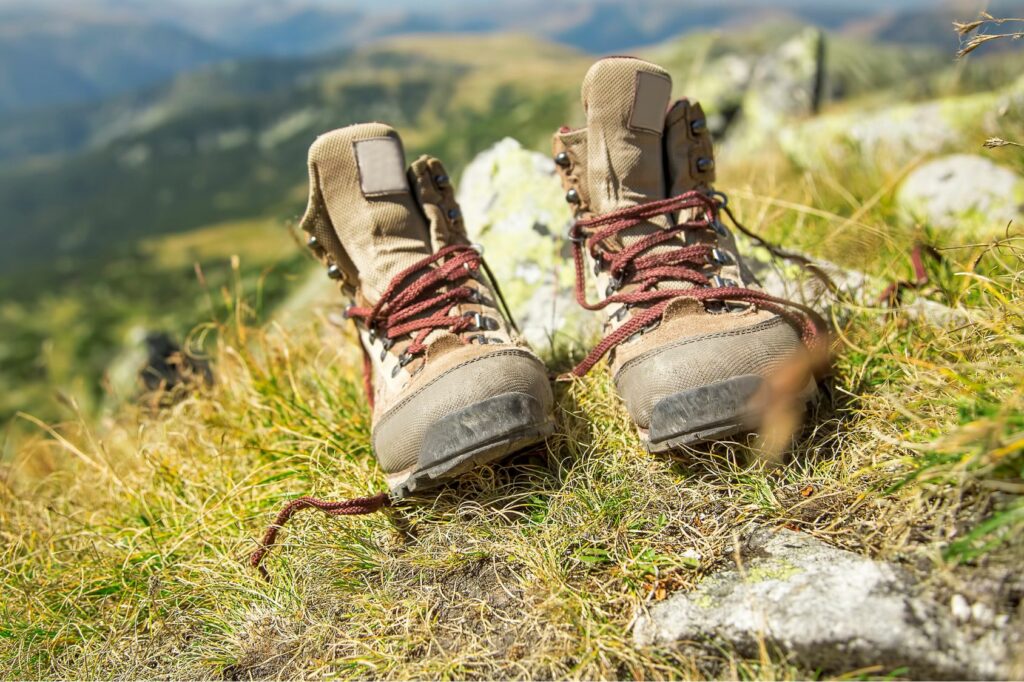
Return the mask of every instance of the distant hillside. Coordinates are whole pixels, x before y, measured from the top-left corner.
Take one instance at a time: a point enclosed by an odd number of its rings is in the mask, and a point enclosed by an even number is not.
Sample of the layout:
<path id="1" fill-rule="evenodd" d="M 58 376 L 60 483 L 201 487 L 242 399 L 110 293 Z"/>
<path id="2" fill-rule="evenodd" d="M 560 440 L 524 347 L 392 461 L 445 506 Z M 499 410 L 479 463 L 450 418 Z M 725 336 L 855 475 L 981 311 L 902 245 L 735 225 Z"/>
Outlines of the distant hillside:
<path id="1" fill-rule="evenodd" d="M 145 236 L 181 232 L 228 220 L 294 217 L 302 209 L 305 149 L 318 132 L 359 121 L 384 119 L 404 130 L 410 154 L 429 150 L 456 166 L 502 136 L 512 134 L 528 144 L 545 147 L 550 131 L 566 121 L 578 96 L 578 83 L 592 58 L 573 49 L 524 35 L 427 34 L 393 38 L 347 51 L 310 56 L 232 61 L 209 65 L 147 89 L 111 97 L 97 103 L 0 116 L 0 235 L 5 243 L 0 262 L 4 271 L 72 271 L 82 262 L 126 247 Z M 828 96 L 839 99 L 863 95 L 903 100 L 940 95 L 949 87 L 998 87 L 1021 62 L 993 53 L 954 67 L 949 54 L 929 47 L 872 43 L 839 35 L 828 41 Z M 689 33 L 639 51 L 672 68 L 680 87 L 693 86 L 694 67 L 728 54 L 756 56 L 772 49 L 803 26 L 796 21 L 763 21 L 758 26 Z M 699 86 L 691 96 L 706 96 Z"/>
<path id="2" fill-rule="evenodd" d="M 226 220 L 295 214 L 302 208 L 305 150 L 318 132 L 360 121 L 387 120 L 406 132 L 410 154 L 428 148 L 454 164 L 462 163 L 501 135 L 514 132 L 528 140 L 543 138 L 561 123 L 589 60 L 569 50 L 520 36 L 478 38 L 449 36 L 405 39 L 326 58 L 252 62 L 212 67 L 180 78 L 159 89 L 106 102 L 82 120 L 69 141 L 60 131 L 81 109 L 47 118 L 20 118 L 22 136 L 9 121 L 0 140 L 10 146 L 32 137 L 56 156 L 0 165 L 0 230 L 6 246 L 0 253 L 0 266 L 4 271 L 71 268 L 87 259 L 121 249 L 144 236 L 183 231 Z"/>
<path id="3" fill-rule="evenodd" d="M 98 101 L 101 97 L 152 85 L 196 67 L 233 58 L 302 57 L 370 44 L 383 38 L 412 34 L 521 32 L 596 54 L 615 53 L 662 41 L 685 32 L 734 31 L 779 20 L 799 21 L 862 39 L 901 44 L 931 45 L 950 52 L 957 42 L 950 22 L 975 16 L 979 1 L 916 3 L 831 2 L 746 0 L 639 0 L 628 4 L 613 0 L 600 0 L 553 3 L 543 0 L 504 0 L 481 2 L 446 0 L 423 7 L 411 2 L 374 7 L 306 0 L 284 3 L 258 0 L 207 2 L 172 1 L 161 3 L 86 0 L 76 3 L 0 0 L 0 114 L 38 109 L 52 105 Z M 995 0 L 987 5 L 998 14 L 1024 14 L 1024 0 Z"/>
<path id="4" fill-rule="evenodd" d="M 34 18 L 14 19 L 0 19 L 0 113 L 31 110 L 74 102 L 86 102 L 160 82 L 178 73 L 228 58 L 230 51 L 199 38 L 174 25 L 127 22 L 69 22 L 56 19 L 40 22 Z"/>
<path id="5" fill-rule="evenodd" d="M 850 36 L 906 45 L 926 45 L 938 48 L 950 54 L 956 50 L 959 38 L 952 29 L 953 22 L 970 20 L 976 17 L 982 6 L 975 2 L 934 3 L 935 5 L 901 10 L 893 9 L 879 13 L 865 20 L 852 22 L 845 29 Z M 997 17 L 1024 17 L 1024 0 L 993 0 L 982 4 L 984 8 Z M 987 46 L 994 51 L 1007 51 L 1019 49 L 1020 44 L 1012 41 L 995 41 Z"/>

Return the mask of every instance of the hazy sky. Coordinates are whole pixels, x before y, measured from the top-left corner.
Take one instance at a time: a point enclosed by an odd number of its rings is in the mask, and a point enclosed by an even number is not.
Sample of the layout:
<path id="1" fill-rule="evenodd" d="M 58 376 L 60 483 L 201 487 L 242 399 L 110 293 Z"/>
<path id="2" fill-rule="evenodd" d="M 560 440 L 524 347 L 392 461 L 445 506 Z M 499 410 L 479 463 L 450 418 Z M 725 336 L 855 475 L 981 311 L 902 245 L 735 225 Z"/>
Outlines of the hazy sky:
<path id="1" fill-rule="evenodd" d="M 406 9 L 427 9 L 431 7 L 448 7 L 462 5 L 487 6 L 497 0 L 431 0 L 427 6 L 422 0 L 173 0 L 163 3 L 158 0 L 82 0 L 0 0 L 0 6 L 35 7 L 42 5 L 53 7 L 80 7 L 84 5 L 97 5 L 146 8 L 152 7 L 154 3 L 188 5 L 198 7 L 214 5 L 242 6 L 249 5 L 318 5 L 340 7 L 357 7 L 366 11 L 385 11 L 398 7 Z M 941 0 L 740 0 L 745 4 L 754 4 L 769 7 L 803 5 L 846 7 L 853 6 L 866 7 L 907 7 L 937 4 Z M 563 4 L 584 4 L 596 0 L 561 0 Z M 699 4 L 708 4 L 708 0 L 700 0 Z"/>

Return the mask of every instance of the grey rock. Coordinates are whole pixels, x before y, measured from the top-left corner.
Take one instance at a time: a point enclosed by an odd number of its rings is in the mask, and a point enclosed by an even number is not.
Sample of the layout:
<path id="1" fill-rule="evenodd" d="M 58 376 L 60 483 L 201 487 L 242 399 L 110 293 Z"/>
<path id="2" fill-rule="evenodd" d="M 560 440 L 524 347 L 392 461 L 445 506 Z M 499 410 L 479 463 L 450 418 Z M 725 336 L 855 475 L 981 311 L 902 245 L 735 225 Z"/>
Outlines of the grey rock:
<path id="1" fill-rule="evenodd" d="M 742 56 L 730 53 L 711 60 L 695 74 L 691 74 L 687 79 L 687 91 L 699 96 L 699 100 L 708 116 L 708 126 L 713 135 L 717 138 L 724 136 L 728 131 L 729 125 L 737 122 L 732 119 L 742 110 L 744 96 L 749 86 L 756 62 L 755 58 Z"/>
<path id="2" fill-rule="evenodd" d="M 846 163 L 862 164 L 887 172 L 898 172 L 921 157 L 940 153 L 959 144 L 968 137 L 977 137 L 979 146 L 984 136 L 996 134 L 1004 117 L 1018 117 L 1024 109 L 1024 78 L 1002 90 L 982 92 L 915 103 L 901 103 L 875 108 L 866 108 L 832 113 L 786 124 L 778 132 L 778 144 L 797 165 L 810 169 L 827 168 Z"/>
<path id="3" fill-rule="evenodd" d="M 839 299 L 839 294 L 857 301 L 866 295 L 878 295 L 884 288 L 884 283 L 861 272 L 844 268 L 827 260 L 812 258 L 806 254 L 793 252 L 795 256 L 813 265 L 814 271 L 793 261 L 788 261 L 776 257 L 767 249 L 759 246 L 741 235 L 737 235 L 736 239 L 746 265 L 767 293 L 809 306 L 823 313 L 829 310 Z M 825 278 L 835 286 L 834 291 Z"/>
<path id="4" fill-rule="evenodd" d="M 740 566 L 708 576 L 694 591 L 674 596 L 638 617 L 633 636 L 638 646 L 726 642 L 743 655 L 757 657 L 761 643 L 805 668 L 837 673 L 874 665 L 890 670 L 906 667 L 912 677 L 946 679 L 1000 678 L 1005 675 L 1005 652 L 991 633 L 973 639 L 957 625 L 948 606 L 942 607 L 920 596 L 911 578 L 896 566 L 840 550 L 802 533 L 757 529 L 744 538 Z"/>
<path id="5" fill-rule="evenodd" d="M 976 235 L 994 235 L 1004 231 L 1009 222 L 1022 220 L 1024 208 L 1024 179 L 1015 172 L 979 155 L 955 154 L 938 158 L 921 165 L 909 174 L 901 184 L 896 196 L 897 204 L 907 220 L 954 232 L 959 236 Z"/>
<path id="6" fill-rule="evenodd" d="M 952 307 L 926 298 L 918 297 L 908 303 L 902 304 L 899 308 L 900 312 L 909 317 L 915 317 L 935 327 L 948 328 L 961 327 L 984 320 L 983 316 L 976 311 L 970 310 L 961 306 Z"/>
<path id="7" fill-rule="evenodd" d="M 573 287 L 574 275 L 566 232 L 571 216 L 552 159 L 540 153 L 525 149 L 513 138 L 505 138 L 475 157 L 465 170 L 459 184 L 458 197 L 471 239 L 483 246 L 485 259 L 493 270 L 524 337 L 539 351 L 550 351 L 559 337 L 584 344 L 599 332 L 598 317 L 576 305 Z"/>
<path id="8" fill-rule="evenodd" d="M 738 235 L 737 240 L 741 253 L 745 254 L 745 264 L 767 293 L 802 304 L 839 321 L 846 319 L 852 310 L 846 305 L 840 305 L 840 298 L 866 306 L 878 306 L 881 294 L 890 283 L 856 270 L 847 269 L 824 259 L 816 259 L 798 252 L 792 252 L 812 265 L 814 270 L 776 257 L 767 250 Z M 980 312 L 959 306 L 953 307 L 919 296 L 914 298 L 912 294 L 893 312 L 909 318 L 914 318 L 936 327 L 947 328 L 962 327 L 984 319 Z"/>

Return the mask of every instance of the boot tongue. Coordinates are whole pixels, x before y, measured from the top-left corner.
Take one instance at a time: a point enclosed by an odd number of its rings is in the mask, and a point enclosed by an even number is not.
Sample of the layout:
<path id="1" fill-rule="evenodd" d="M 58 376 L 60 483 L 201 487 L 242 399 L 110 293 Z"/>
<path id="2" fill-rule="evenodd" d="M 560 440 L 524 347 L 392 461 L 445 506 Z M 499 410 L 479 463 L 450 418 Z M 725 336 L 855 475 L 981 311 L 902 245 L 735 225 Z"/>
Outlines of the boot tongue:
<path id="1" fill-rule="evenodd" d="M 356 272 L 348 274 L 358 281 L 361 294 L 370 303 L 376 303 L 395 275 L 431 254 L 429 231 L 421 210 L 410 189 L 401 139 L 395 130 L 383 124 L 372 123 L 350 126 L 321 135 L 310 148 L 309 159 L 311 177 L 315 178 L 322 202 L 345 255 Z"/>
<path id="2" fill-rule="evenodd" d="M 595 213 L 602 214 L 665 198 L 666 194 L 662 139 L 666 112 L 671 94 L 671 78 L 665 70 L 653 64 L 635 58 L 615 57 L 600 60 L 591 67 L 585 78 L 582 91 L 584 107 L 586 111 L 588 144 L 587 169 L 591 207 Z M 627 245 L 669 224 L 666 217 L 660 216 L 620 233 L 623 244 Z"/>

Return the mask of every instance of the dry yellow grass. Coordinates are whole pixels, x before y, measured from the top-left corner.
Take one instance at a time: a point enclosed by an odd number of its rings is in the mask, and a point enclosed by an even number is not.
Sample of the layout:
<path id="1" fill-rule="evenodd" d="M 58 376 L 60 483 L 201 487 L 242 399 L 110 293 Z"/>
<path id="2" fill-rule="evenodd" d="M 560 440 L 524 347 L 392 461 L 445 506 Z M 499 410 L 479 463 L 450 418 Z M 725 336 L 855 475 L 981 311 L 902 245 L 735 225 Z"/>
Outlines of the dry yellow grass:
<path id="1" fill-rule="evenodd" d="M 740 661 L 726 649 L 693 651 L 635 648 L 629 633 L 634 618 L 647 604 L 693 585 L 730 560 L 736 535 L 751 524 L 794 527 L 843 547 L 896 560 L 925 576 L 940 598 L 976 576 L 997 576 L 1018 566 L 1024 389 L 1020 244 L 1011 241 L 951 254 L 957 265 L 935 275 L 948 299 L 983 311 L 987 321 L 943 331 L 883 310 L 852 308 L 839 336 L 840 351 L 829 396 L 780 469 L 761 462 L 744 444 L 726 444 L 669 458 L 644 453 L 604 371 L 558 388 L 558 431 L 548 444 L 501 466 L 483 468 L 461 483 L 378 516 L 338 519 L 306 515 L 289 527 L 268 563 L 274 582 L 266 585 L 244 562 L 267 522 L 282 502 L 304 492 L 341 499 L 384 489 L 370 451 L 367 415 L 349 337 L 319 318 L 293 329 L 217 328 L 217 385 L 156 416 L 128 407 L 111 423 L 49 426 L 6 467 L 0 494 L 0 571 L 6 588 L 0 611 L 0 669 L 4 677 L 109 677 L 684 678 L 714 675 L 790 678 L 810 674 L 774 660 Z M 780 210 L 753 198 L 747 212 Z M 981 255 L 973 275 L 965 269 Z"/>

